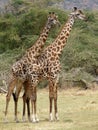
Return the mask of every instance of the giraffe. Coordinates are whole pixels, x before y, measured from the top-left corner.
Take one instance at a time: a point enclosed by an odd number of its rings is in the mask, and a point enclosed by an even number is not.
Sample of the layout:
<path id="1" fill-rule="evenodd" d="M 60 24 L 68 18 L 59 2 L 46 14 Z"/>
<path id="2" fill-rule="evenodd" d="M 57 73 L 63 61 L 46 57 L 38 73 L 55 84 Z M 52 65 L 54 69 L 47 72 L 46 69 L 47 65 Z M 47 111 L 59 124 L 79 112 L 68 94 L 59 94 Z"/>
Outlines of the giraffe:
<path id="1" fill-rule="evenodd" d="M 32 61 L 32 63 L 35 63 L 36 59 L 36 57 L 38 57 L 42 50 L 48 36 L 48 34 L 50 30 L 54 25 L 59 24 L 60 24 L 59 19 L 58 21 L 58 16 L 53 12 L 49 12 L 48 19 L 44 28 L 41 34 L 36 42 L 32 47 L 28 49 L 23 57 L 12 65 L 12 73 L 11 77 L 12 76 L 9 84 L 8 91 L 6 98 L 6 103 L 5 114 L 5 118 L 7 122 L 7 115 L 8 107 L 11 95 L 13 93 L 13 96 L 15 100 L 15 120 L 18 121 L 17 114 L 17 107 L 18 97 L 21 90 L 23 84 L 26 80 L 25 69 L 25 64 L 27 64 Z M 17 89 L 16 93 L 18 93 L 17 98 L 16 98 L 14 93 L 13 92 L 15 87 L 16 87 L 16 91 Z"/>
<path id="2" fill-rule="evenodd" d="M 73 11 L 71 12 L 67 21 L 61 31 L 57 37 L 54 41 L 54 42 L 44 49 L 40 56 L 38 57 L 36 62 L 34 63 L 36 64 L 28 64 L 30 65 L 26 66 L 27 74 L 30 85 L 31 86 L 29 86 L 32 92 L 30 93 L 32 94 L 31 97 L 30 97 L 34 105 L 35 103 L 36 105 L 36 98 L 37 96 L 36 91 L 36 87 L 39 81 L 40 80 L 44 78 L 48 80 L 49 82 L 49 96 L 50 108 L 49 117 L 51 122 L 53 119 L 52 110 L 53 102 L 54 100 L 54 109 L 55 113 L 54 114 L 54 118 L 57 120 L 59 120 L 58 114 L 57 101 L 57 91 L 59 79 L 59 75 L 61 70 L 60 57 L 61 54 L 67 42 L 67 40 L 69 36 L 70 32 L 72 29 L 73 25 L 75 21 L 75 19 L 78 19 L 86 21 L 86 17 L 81 10 L 77 9 L 77 7 L 74 7 Z M 34 117 L 34 115 L 31 116 Z"/>

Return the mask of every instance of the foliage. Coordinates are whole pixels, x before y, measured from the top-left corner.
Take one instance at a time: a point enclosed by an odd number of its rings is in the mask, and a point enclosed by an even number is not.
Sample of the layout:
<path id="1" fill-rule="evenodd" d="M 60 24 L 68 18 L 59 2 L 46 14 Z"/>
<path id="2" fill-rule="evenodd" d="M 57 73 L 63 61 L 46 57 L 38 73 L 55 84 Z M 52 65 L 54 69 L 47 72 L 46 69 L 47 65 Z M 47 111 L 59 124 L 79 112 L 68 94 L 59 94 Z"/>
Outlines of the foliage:
<path id="1" fill-rule="evenodd" d="M 89 19 L 91 20 L 88 19 L 88 23 L 87 21 L 86 23 L 81 21 L 77 22 L 73 28 L 70 38 L 68 39 L 68 43 L 65 48 L 63 52 L 62 58 L 63 68 L 64 69 L 67 71 L 73 68 L 83 67 L 82 68 L 86 71 L 94 75 L 97 75 L 98 73 L 95 73 L 95 71 L 98 67 L 98 27 L 97 29 L 98 25 L 97 18 L 94 17 L 96 16 L 98 15 L 96 14 L 95 16 L 93 13 L 93 20 Z M 91 16 L 92 12 L 91 11 L 91 14 L 89 13 Z"/>
<path id="2" fill-rule="evenodd" d="M 11 6 L 11 10 L 13 6 L 15 10 L 14 13 L 9 11 L 9 12 L 0 17 L 0 54 L 1 52 L 0 63 L 1 61 L 0 67 L 4 69 L 1 70 L 9 70 L 11 63 L 12 65 L 11 59 L 14 62 L 17 57 L 23 55 L 26 49 L 30 47 L 37 39 L 47 19 L 48 12 L 53 11 L 51 12 L 56 12 L 58 15 L 59 21 L 60 21 L 62 25 L 66 22 L 68 15 L 67 17 L 67 12 L 60 10 L 52 8 L 51 7 L 42 9 L 37 6 L 34 7 L 34 5 L 29 3 L 29 2 L 22 0 L 18 0 L 16 1 L 14 0 Z M 81 20 L 76 21 L 73 27 L 72 31 L 65 48 L 64 47 L 63 53 L 61 57 L 62 69 L 64 72 L 69 73 L 71 74 L 70 70 L 74 68 L 82 68 L 84 72 L 85 77 L 86 79 L 86 74 L 96 77 L 98 74 L 97 70 L 98 68 L 98 16 L 98 12 L 94 12 L 86 11 L 85 12 L 88 18 L 88 22 L 79 21 Z M 55 38 L 58 34 L 60 30 L 61 29 L 57 27 L 57 28 L 51 30 L 49 37 L 47 41 L 47 45 L 51 43 Z M 49 2 L 54 2 L 52 0 Z M 35 0 L 35 5 L 37 4 Z M 15 53 L 16 51 L 17 49 L 17 53 Z M 4 60 L 2 58 L 3 56 Z M 12 59 L 9 58 L 13 57 L 12 58 Z M 47 0 L 48 3 L 49 1 Z"/>
<path id="3" fill-rule="evenodd" d="M 9 49 L 13 49 L 18 48 L 22 46 L 30 46 L 36 40 L 35 37 L 35 35 L 39 35 L 42 29 L 46 22 L 48 13 L 50 10 L 45 9 L 43 10 L 38 10 L 37 8 L 33 8 L 29 10 L 28 10 L 24 14 L 24 12 L 21 14 L 17 14 L 13 15 L 12 13 L 5 14 L 4 16 L 0 18 L 0 53 L 1 53 Z M 64 15 L 66 19 L 66 14 L 62 11 L 51 9 L 51 11 L 57 12 L 57 13 L 60 18 L 60 21 L 64 22 Z M 58 30 L 58 26 L 56 29 L 52 29 L 50 36 L 52 38 L 56 36 Z M 60 15 L 61 11 L 63 13 L 63 17 L 60 17 Z M 35 40 L 33 40 L 34 38 Z"/>

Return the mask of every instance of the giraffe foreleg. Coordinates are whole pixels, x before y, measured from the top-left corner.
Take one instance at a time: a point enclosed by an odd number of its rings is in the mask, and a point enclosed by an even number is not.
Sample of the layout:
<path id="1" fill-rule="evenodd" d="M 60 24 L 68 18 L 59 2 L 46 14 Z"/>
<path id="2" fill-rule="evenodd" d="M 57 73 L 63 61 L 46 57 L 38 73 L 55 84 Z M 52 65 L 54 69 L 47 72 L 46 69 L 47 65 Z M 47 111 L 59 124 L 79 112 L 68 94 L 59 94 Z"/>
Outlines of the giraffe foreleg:
<path id="1" fill-rule="evenodd" d="M 30 114 L 30 99 L 28 97 L 26 100 L 27 105 L 28 117 L 29 123 L 31 121 Z"/>
<path id="2" fill-rule="evenodd" d="M 55 115 L 55 120 L 59 121 L 57 120 L 59 120 L 58 114 L 57 103 L 57 92 L 58 91 L 54 92 L 54 109 L 55 113 L 54 117 Z"/>
<path id="3" fill-rule="evenodd" d="M 36 110 L 37 106 L 36 108 L 37 95 L 36 90 L 36 86 L 32 86 L 32 90 L 31 99 L 31 103 L 32 101 L 34 111 L 32 111 L 32 122 L 39 122 L 39 121 Z"/>
<path id="4" fill-rule="evenodd" d="M 54 79 L 54 106 L 55 116 L 55 120 L 59 121 L 57 120 L 59 120 L 58 114 L 57 101 L 57 96 L 58 86 L 59 78 L 59 74 L 56 79 L 55 81 Z"/>
<path id="5" fill-rule="evenodd" d="M 31 120 L 34 124 L 36 121 L 34 113 L 34 102 L 31 98 L 31 104 L 32 108 L 31 115 Z"/>
<path id="6" fill-rule="evenodd" d="M 34 113 L 36 122 L 40 122 L 39 121 L 36 110 L 37 106 L 36 108 L 36 100 L 34 100 Z"/>
<path id="7" fill-rule="evenodd" d="M 54 113 L 55 111 L 54 116 L 55 120 L 59 120 L 58 114 L 57 103 L 57 95 L 58 81 L 58 77 L 56 80 L 52 80 L 54 79 L 50 80 L 49 85 L 49 91 L 50 105 L 50 121 L 54 120 L 53 119 L 52 112 L 52 103 L 54 100 Z"/>
<path id="8" fill-rule="evenodd" d="M 50 98 L 50 109 L 49 120 L 52 121 L 53 121 L 52 109 L 52 105 L 53 99 L 52 97 L 48 97 Z"/>
<path id="9" fill-rule="evenodd" d="M 52 82 L 49 82 L 49 95 L 50 107 L 49 120 L 52 121 L 53 121 L 52 106 L 53 102 L 53 86 Z"/>

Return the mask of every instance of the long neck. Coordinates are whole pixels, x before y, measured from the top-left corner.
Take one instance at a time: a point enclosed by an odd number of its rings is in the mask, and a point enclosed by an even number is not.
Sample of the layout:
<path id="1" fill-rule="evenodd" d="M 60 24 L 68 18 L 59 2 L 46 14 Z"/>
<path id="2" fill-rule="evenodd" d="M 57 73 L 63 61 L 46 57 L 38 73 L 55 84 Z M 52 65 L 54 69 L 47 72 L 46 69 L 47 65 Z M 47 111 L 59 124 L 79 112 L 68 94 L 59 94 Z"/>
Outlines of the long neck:
<path id="1" fill-rule="evenodd" d="M 67 42 L 67 40 L 69 36 L 71 30 L 74 23 L 74 17 L 70 16 L 69 16 L 69 18 L 67 22 L 62 29 L 60 33 L 53 43 L 49 46 L 50 50 L 52 47 L 52 50 L 51 51 L 56 53 L 58 55 L 59 53 L 60 55 Z"/>
<path id="2" fill-rule="evenodd" d="M 33 46 L 26 51 L 26 55 L 24 56 L 28 55 L 29 58 L 29 55 L 33 57 L 37 57 L 41 52 L 45 43 L 48 36 L 48 34 L 51 28 L 51 25 L 48 23 L 47 22 L 43 30 L 38 39 Z"/>

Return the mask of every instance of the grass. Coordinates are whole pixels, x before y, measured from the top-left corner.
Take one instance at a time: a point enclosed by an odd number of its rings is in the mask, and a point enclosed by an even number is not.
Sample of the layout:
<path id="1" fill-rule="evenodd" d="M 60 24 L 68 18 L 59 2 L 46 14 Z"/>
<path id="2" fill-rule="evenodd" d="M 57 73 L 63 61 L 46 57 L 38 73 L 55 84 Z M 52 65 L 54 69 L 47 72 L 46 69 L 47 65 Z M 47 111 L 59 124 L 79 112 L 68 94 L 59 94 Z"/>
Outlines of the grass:
<path id="1" fill-rule="evenodd" d="M 0 97 L 0 130 L 98 130 L 98 90 L 94 91 L 95 90 L 85 90 L 87 91 L 76 89 L 72 89 L 61 91 L 63 90 L 59 90 L 58 95 L 58 102 L 59 116 L 60 120 L 58 122 L 54 121 L 55 122 L 49 122 L 48 118 L 49 112 L 49 107 L 48 90 L 44 90 L 38 90 L 38 101 L 37 103 L 38 109 L 37 109 L 40 120 L 40 122 L 38 123 L 29 123 L 28 121 L 24 123 L 23 123 L 21 119 L 22 115 L 22 103 L 21 94 L 20 96 L 18 108 L 18 117 L 20 121 L 19 123 L 15 123 L 13 120 L 14 116 L 13 114 L 14 110 L 14 105 L 12 99 L 13 98 L 11 98 L 9 110 L 8 115 L 8 119 L 9 121 L 6 125 L 4 122 L 4 112 L 3 114 L 5 107 L 5 94 L 1 94 Z"/>

